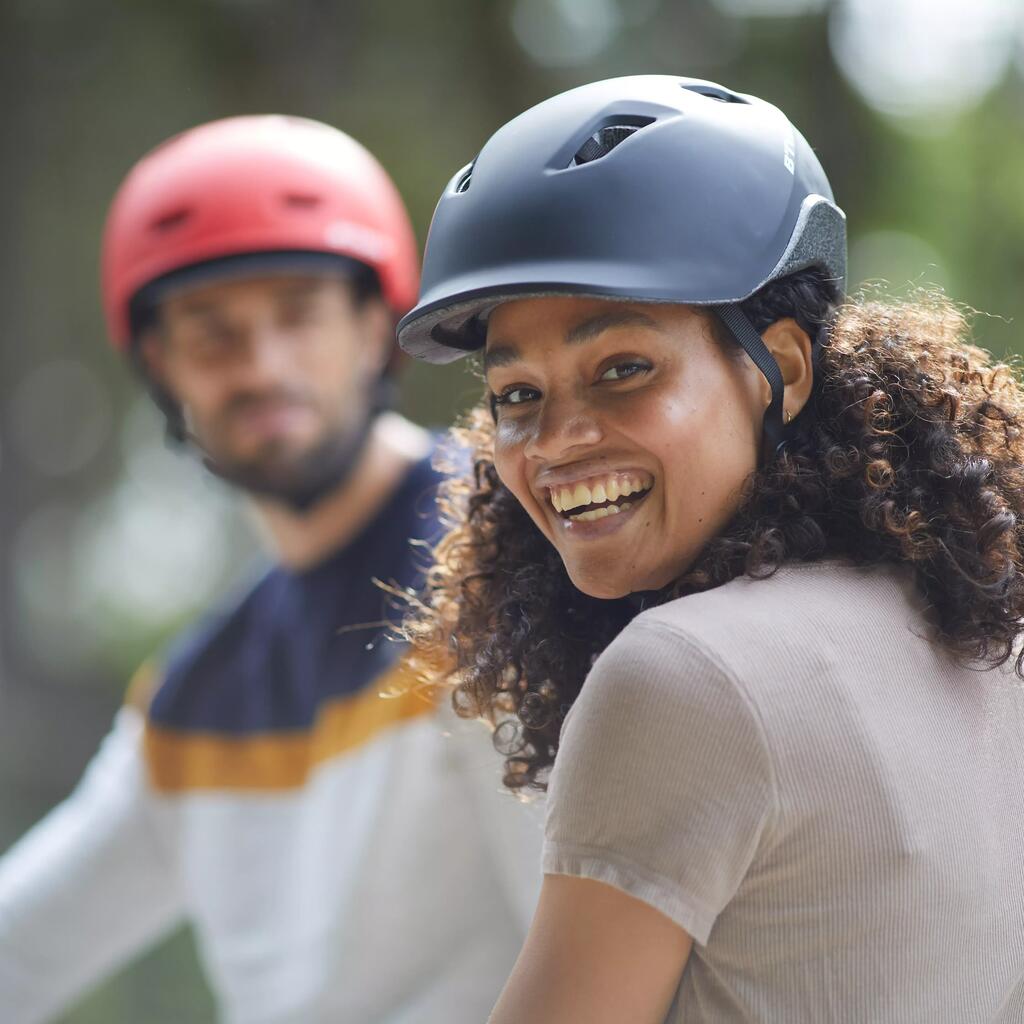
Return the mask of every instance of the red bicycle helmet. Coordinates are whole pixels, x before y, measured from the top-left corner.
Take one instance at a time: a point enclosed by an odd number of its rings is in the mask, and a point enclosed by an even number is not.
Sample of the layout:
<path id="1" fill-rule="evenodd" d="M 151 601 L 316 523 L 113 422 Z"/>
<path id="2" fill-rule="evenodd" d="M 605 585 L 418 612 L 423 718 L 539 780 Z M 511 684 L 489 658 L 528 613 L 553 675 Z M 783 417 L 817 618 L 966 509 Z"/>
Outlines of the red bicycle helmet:
<path id="1" fill-rule="evenodd" d="M 358 261 L 376 271 L 384 298 L 398 319 L 415 303 L 418 284 L 417 246 L 405 207 L 389 175 L 365 148 L 343 132 L 313 120 L 279 115 L 238 116 L 205 124 L 175 136 L 146 155 L 130 171 L 113 200 L 104 231 L 102 258 L 102 295 L 110 338 L 115 346 L 125 351 L 132 342 L 131 305 L 141 291 L 171 274 L 227 258 L 260 254 L 324 254 Z"/>

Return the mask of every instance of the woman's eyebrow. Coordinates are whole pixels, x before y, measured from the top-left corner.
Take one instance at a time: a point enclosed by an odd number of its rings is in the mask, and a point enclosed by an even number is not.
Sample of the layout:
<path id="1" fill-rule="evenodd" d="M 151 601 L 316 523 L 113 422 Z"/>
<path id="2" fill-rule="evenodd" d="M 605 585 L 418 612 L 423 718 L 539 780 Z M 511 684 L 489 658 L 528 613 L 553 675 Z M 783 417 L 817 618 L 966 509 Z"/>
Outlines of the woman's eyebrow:
<path id="1" fill-rule="evenodd" d="M 661 331 L 661 325 L 653 318 L 639 310 L 621 309 L 605 312 L 589 318 L 576 325 L 567 332 L 565 339 L 566 343 L 572 345 L 586 343 L 609 329 L 620 327 L 643 327 Z"/>
<path id="2" fill-rule="evenodd" d="M 520 360 L 521 356 L 517 348 L 509 343 L 499 343 L 485 349 L 483 357 L 483 368 L 485 375 L 489 370 L 499 367 L 509 365 Z"/>
<path id="3" fill-rule="evenodd" d="M 569 345 L 583 344 L 594 339 L 607 330 L 620 327 L 642 327 L 662 331 L 661 326 L 655 319 L 640 311 L 634 310 L 614 310 L 591 317 L 572 327 L 565 336 L 565 343 Z M 521 356 L 517 348 L 510 343 L 500 342 L 486 349 L 483 359 L 484 372 L 519 361 Z"/>

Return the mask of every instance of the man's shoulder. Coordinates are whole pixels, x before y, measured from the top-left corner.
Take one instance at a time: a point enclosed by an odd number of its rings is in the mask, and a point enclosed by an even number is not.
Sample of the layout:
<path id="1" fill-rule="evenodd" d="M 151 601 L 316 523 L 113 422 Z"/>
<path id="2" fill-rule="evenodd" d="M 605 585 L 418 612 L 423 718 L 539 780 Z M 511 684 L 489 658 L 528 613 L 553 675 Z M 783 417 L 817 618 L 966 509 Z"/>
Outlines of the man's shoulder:
<path id="1" fill-rule="evenodd" d="M 408 516 L 397 516 L 416 523 L 412 536 L 430 536 L 437 528 L 437 500 L 439 488 L 455 467 L 455 463 L 449 463 L 448 448 L 435 438 L 435 444 L 429 453 L 409 465 L 408 469 L 385 506 L 385 514 L 392 514 L 404 510 Z"/>
<path id="2" fill-rule="evenodd" d="M 434 706 L 413 690 L 411 674 L 401 658 L 403 647 L 382 637 L 378 624 L 361 619 L 361 628 L 335 628 L 322 615 L 312 623 L 303 614 L 309 612 L 316 618 L 317 602 L 283 572 L 280 581 L 271 573 L 223 615 L 209 617 L 178 639 L 162 663 L 142 670 L 133 691 L 153 693 L 147 707 L 144 746 L 151 784 L 165 796 L 212 789 L 223 791 L 284 791 L 302 788 L 318 764 L 327 759 L 354 754 L 396 725 L 431 712 Z"/>
<path id="3" fill-rule="evenodd" d="M 250 572 L 246 582 L 176 635 L 168 644 L 162 654 L 148 661 L 139 672 L 130 689 L 142 695 L 148 689 L 149 700 L 144 703 L 148 717 L 155 721 L 184 726 L 191 721 L 194 712 L 192 694 L 208 701 L 216 699 L 218 691 L 230 690 L 243 659 L 258 657 L 258 651 L 268 640 L 265 624 L 276 593 L 281 587 L 283 575 L 276 567 L 260 566 L 256 572 Z"/>

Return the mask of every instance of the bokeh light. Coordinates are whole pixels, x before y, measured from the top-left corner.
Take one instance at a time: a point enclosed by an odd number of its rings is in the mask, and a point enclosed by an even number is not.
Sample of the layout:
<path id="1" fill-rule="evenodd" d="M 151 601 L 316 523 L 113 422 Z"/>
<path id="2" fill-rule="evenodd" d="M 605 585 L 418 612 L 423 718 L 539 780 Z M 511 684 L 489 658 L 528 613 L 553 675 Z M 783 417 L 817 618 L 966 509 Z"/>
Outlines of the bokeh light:
<path id="1" fill-rule="evenodd" d="M 598 56 L 617 35 L 623 23 L 623 17 L 618 0 L 517 0 L 511 15 L 511 24 L 516 37 L 524 49 L 538 64 L 551 67 L 565 67 L 583 64 Z"/>
<path id="2" fill-rule="evenodd" d="M 714 0 L 714 5 L 724 13 L 736 16 L 790 17 L 806 15 L 819 12 L 826 8 L 829 0 Z"/>
<path id="3" fill-rule="evenodd" d="M 907 129 L 928 130 L 974 107 L 1005 74 L 1013 56 L 1022 9 L 1018 0 L 850 0 L 835 3 L 830 18 L 830 40 L 837 64 L 847 78 L 873 107 L 885 114 L 901 119 Z"/>

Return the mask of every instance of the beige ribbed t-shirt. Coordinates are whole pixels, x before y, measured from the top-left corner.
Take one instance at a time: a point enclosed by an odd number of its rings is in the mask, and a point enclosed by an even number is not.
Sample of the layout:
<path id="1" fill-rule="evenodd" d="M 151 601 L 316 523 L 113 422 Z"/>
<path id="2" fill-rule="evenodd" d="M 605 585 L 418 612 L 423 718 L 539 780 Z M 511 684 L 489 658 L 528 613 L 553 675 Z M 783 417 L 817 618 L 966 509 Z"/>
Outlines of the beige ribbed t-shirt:
<path id="1" fill-rule="evenodd" d="M 1024 684 L 1007 671 L 964 669 L 929 640 L 922 599 L 905 569 L 867 569 L 824 563 L 786 567 L 767 580 L 740 579 L 706 593 L 686 597 L 639 615 L 598 659 L 565 723 L 549 792 L 544 871 L 603 880 L 659 909 L 693 936 L 694 945 L 666 1024 L 715 1022 L 773 1024 L 1017 1024 L 1024 1021 Z"/>

